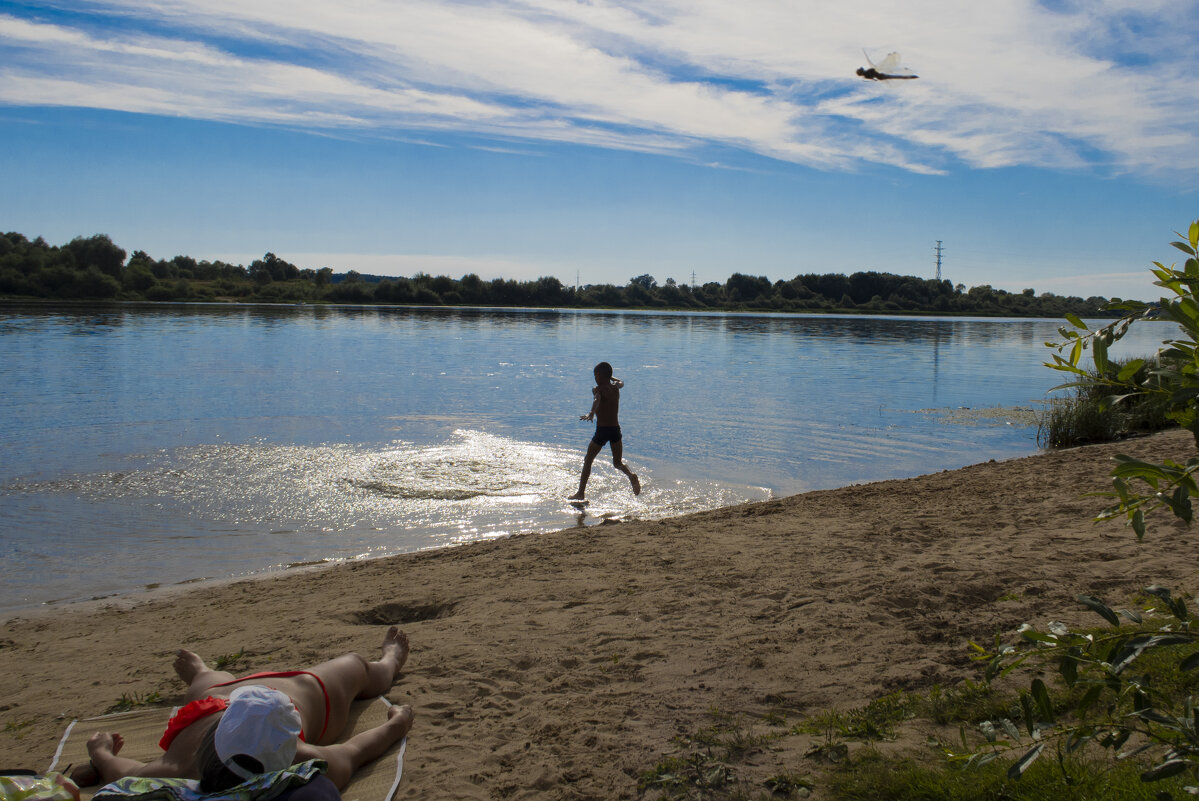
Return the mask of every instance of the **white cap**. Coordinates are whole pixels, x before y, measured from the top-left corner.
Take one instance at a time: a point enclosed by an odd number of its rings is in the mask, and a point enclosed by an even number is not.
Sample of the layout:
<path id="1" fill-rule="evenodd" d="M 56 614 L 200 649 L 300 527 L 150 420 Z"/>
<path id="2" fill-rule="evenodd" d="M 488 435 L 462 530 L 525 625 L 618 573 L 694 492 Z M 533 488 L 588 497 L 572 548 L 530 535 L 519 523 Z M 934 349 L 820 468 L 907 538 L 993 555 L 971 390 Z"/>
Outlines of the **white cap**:
<path id="1" fill-rule="evenodd" d="M 246 685 L 235 689 L 229 696 L 229 704 L 216 728 L 214 742 L 217 756 L 230 771 L 244 779 L 248 779 L 255 775 L 232 760 L 240 755 L 249 756 L 261 763 L 265 773 L 284 769 L 292 764 L 302 728 L 301 718 L 290 698 L 282 692 L 260 685 Z"/>

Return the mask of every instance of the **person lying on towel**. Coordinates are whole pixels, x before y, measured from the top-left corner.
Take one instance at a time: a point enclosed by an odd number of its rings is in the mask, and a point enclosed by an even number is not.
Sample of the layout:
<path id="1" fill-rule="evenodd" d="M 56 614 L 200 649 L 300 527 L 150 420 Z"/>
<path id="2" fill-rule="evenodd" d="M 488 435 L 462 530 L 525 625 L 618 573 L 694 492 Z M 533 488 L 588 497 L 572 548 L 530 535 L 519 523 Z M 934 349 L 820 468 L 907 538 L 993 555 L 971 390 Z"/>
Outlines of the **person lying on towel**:
<path id="1" fill-rule="evenodd" d="M 259 774 L 280 770 L 313 759 L 326 761 L 328 778 L 339 788 L 344 788 L 356 770 L 384 753 L 407 734 L 414 720 L 411 706 L 389 706 L 387 722 L 338 743 L 338 738 L 347 724 L 351 702 L 386 694 L 409 655 L 408 637 L 394 626 L 385 634 L 380 659 L 370 662 L 353 652 L 304 670 L 257 673 L 237 679 L 227 672 L 213 670 L 196 653 L 180 648 L 173 667 L 188 687 L 184 703 L 171 718 L 159 744 L 164 753 L 148 764 L 119 756 L 124 739 L 117 732 L 96 732 L 86 741 L 91 764 L 78 767 L 70 776 L 79 786 L 103 785 L 128 776 L 200 779 L 203 792 L 227 789 Z"/>

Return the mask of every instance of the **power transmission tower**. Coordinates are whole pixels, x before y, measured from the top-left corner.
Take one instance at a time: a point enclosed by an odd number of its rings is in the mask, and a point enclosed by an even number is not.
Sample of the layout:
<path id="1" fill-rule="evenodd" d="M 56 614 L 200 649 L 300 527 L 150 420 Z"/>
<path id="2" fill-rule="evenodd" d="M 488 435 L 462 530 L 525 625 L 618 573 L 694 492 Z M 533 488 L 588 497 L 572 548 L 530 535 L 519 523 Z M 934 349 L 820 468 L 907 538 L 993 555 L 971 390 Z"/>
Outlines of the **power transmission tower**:
<path id="1" fill-rule="evenodd" d="M 937 240 L 935 248 L 934 248 L 936 256 L 936 280 L 940 282 L 941 278 L 942 257 L 943 251 L 942 244 L 942 240 Z"/>
<path id="2" fill-rule="evenodd" d="M 696 275 L 694 271 L 691 274 L 691 287 L 694 291 L 696 284 Z"/>

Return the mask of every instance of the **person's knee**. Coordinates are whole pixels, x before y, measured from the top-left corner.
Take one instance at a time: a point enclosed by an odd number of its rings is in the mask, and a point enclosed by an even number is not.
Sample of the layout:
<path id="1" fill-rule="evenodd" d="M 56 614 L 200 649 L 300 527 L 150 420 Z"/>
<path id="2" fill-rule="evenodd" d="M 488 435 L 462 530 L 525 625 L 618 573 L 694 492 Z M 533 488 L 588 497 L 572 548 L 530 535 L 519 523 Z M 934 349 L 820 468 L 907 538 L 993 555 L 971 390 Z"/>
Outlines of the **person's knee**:
<path id="1" fill-rule="evenodd" d="M 366 682 L 369 674 L 368 661 L 357 652 L 349 652 L 315 669 L 318 674 L 322 676 L 328 690 L 336 700 L 345 694 L 347 702 L 354 697 Z"/>
<path id="2" fill-rule="evenodd" d="M 369 660 L 357 652 L 349 652 L 342 657 L 349 663 L 352 662 L 355 666 L 361 670 L 364 678 L 369 674 Z"/>

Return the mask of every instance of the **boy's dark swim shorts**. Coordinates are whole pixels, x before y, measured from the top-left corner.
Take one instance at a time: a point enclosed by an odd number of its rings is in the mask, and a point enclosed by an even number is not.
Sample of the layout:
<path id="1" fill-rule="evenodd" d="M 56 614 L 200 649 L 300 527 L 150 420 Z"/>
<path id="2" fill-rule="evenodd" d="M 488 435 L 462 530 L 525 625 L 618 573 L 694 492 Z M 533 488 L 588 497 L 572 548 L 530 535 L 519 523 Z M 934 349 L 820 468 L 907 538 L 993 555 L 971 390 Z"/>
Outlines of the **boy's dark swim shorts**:
<path id="1" fill-rule="evenodd" d="M 622 438 L 620 426 L 597 426 L 595 433 L 591 441 L 596 444 L 601 448 L 609 442 L 620 442 Z"/>

